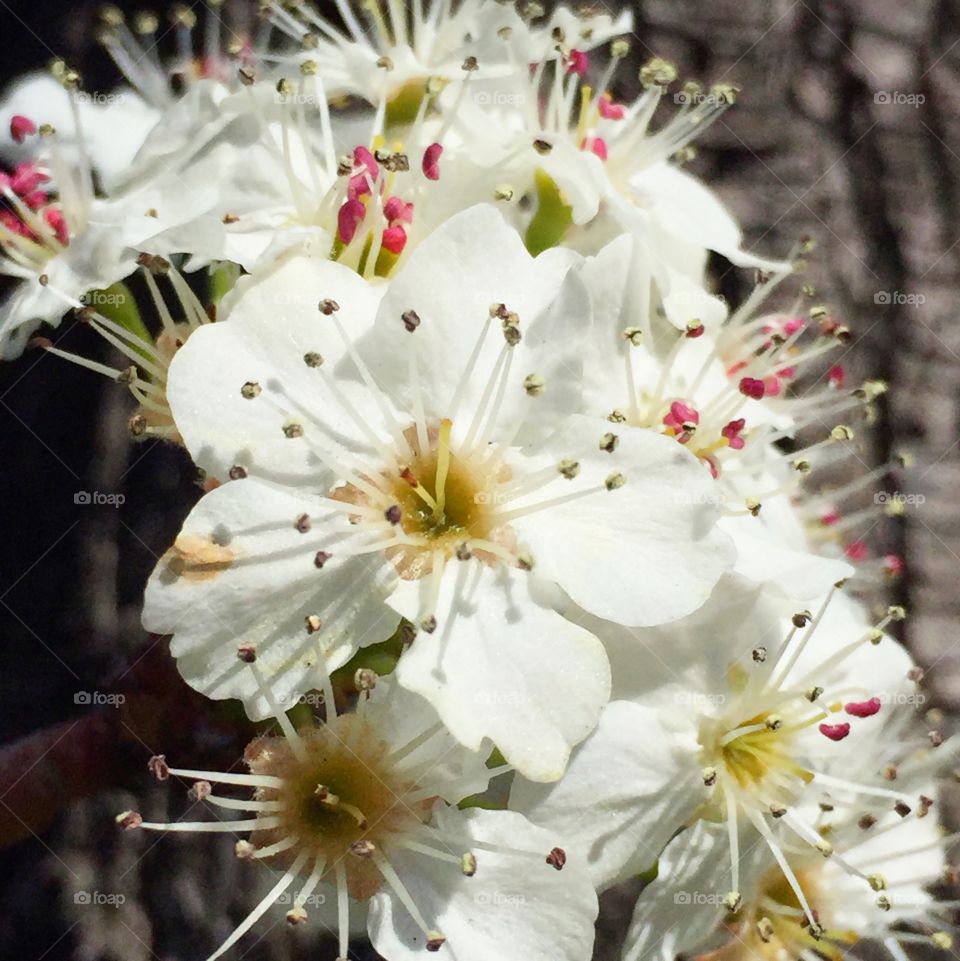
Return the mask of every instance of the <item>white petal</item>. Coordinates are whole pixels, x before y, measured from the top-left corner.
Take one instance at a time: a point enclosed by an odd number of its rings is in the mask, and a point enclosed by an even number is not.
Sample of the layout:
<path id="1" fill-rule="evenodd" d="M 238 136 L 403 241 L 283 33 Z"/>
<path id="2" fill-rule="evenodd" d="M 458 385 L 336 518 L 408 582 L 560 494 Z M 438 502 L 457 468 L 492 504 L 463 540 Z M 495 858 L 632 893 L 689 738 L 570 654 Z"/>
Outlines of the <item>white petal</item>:
<path id="1" fill-rule="evenodd" d="M 196 330 L 174 358 L 168 378 L 167 395 L 177 426 L 196 463 L 216 477 L 224 479 L 233 465 L 243 466 L 248 472 L 285 482 L 331 487 L 333 478 L 313 448 L 313 439 L 324 449 L 338 448 L 363 435 L 325 385 L 322 373 L 305 365 L 304 354 L 317 351 L 325 358 L 324 369 L 332 374 L 346 350 L 333 321 L 319 312 L 319 302 L 327 297 L 340 303 L 337 318 L 353 339 L 371 324 L 381 292 L 348 269 L 322 259 L 291 255 L 261 275 L 242 280 L 223 303 L 225 321 Z M 351 393 L 351 403 L 360 407 L 365 419 L 377 416 L 365 389 Z M 286 438 L 282 427 L 291 420 L 303 425 L 304 437 Z M 247 381 L 259 384 L 263 392 L 254 399 L 245 399 L 240 391 Z M 336 378 L 338 391 L 346 392 L 352 387 Z"/>
<path id="2" fill-rule="evenodd" d="M 257 664 L 281 705 L 292 706 L 298 696 L 319 685 L 320 673 L 343 665 L 359 647 L 387 639 L 396 627 L 397 617 L 382 603 L 395 577 L 379 553 L 350 557 L 360 538 L 341 513 L 318 509 L 315 499 L 253 478 L 223 485 L 204 496 L 188 517 L 174 547 L 161 560 L 146 587 L 143 622 L 148 631 L 175 635 L 170 648 L 187 683 L 211 698 L 241 697 L 253 719 L 271 715 L 270 702 L 259 694 L 253 671 L 235 656 L 239 646 L 252 643 L 257 649 Z M 294 524 L 303 513 L 310 518 L 311 530 L 301 534 Z M 311 633 L 305 622 L 309 615 L 320 617 L 321 629 Z M 319 549 L 332 555 L 319 570 L 314 561 Z"/>
<path id="3" fill-rule="evenodd" d="M 591 955 L 597 906 L 595 895 L 584 870 L 571 857 L 559 872 L 545 862 L 546 855 L 557 843 L 555 838 L 514 812 L 473 810 L 463 813 L 448 809 L 438 821 L 440 827 L 461 837 L 522 850 L 543 850 L 545 857 L 536 859 L 476 849 L 477 871 L 473 877 L 464 877 L 456 865 L 439 862 L 413 852 L 389 852 L 392 864 L 429 925 L 447 937 L 447 950 L 459 961 L 491 961 L 495 959 L 522 959 L 526 961 L 583 961 Z M 370 917 L 370 938 L 377 952 L 392 961 L 423 961 L 424 937 L 397 898 L 384 886 L 372 899 Z"/>
<path id="4" fill-rule="evenodd" d="M 696 754 L 699 750 L 693 730 L 680 733 L 664 728 L 660 711 L 638 704 L 617 700 L 607 706 L 594 733 L 575 750 L 563 779 L 554 784 L 536 784 L 517 777 L 510 795 L 510 809 L 522 811 L 532 822 L 556 832 L 570 849 L 578 852 L 589 866 L 593 884 L 601 890 L 653 866 L 665 845 L 705 798 L 702 779 L 697 776 Z"/>
<path id="5" fill-rule="evenodd" d="M 451 562 L 444 573 L 436 615 L 438 626 L 434 634 L 421 631 L 399 662 L 396 674 L 400 683 L 431 701 L 451 733 L 466 746 L 477 751 L 485 738 L 492 740 L 514 767 L 533 780 L 557 780 L 564 770 L 571 748 L 591 732 L 609 695 L 609 670 L 601 644 L 593 636 L 535 601 L 530 595 L 524 572 L 500 564 L 496 569 L 476 560 Z M 422 593 L 428 588 L 427 578 L 419 582 L 404 581 L 389 601 L 399 612 L 416 623 L 419 619 Z"/>
<path id="6" fill-rule="evenodd" d="M 536 455 L 545 462 L 547 447 L 554 463 L 567 458 L 582 465 L 577 479 L 568 482 L 559 476 L 537 494 L 521 500 L 520 507 L 581 490 L 596 490 L 571 503 L 538 511 L 511 522 L 522 544 L 531 550 L 539 576 L 555 580 L 577 604 L 596 615 L 628 625 L 651 625 L 676 620 L 701 606 L 722 574 L 735 559 L 729 539 L 714 527 L 718 511 L 711 497 L 714 483 L 708 471 L 676 441 L 651 431 L 584 417 L 572 417 Z M 620 442 L 611 454 L 600 449 L 598 441 L 612 427 Z M 626 485 L 611 491 L 604 489 L 606 479 L 616 472 L 625 475 Z"/>
<path id="7" fill-rule="evenodd" d="M 490 782 L 490 771 L 484 761 L 490 750 L 479 753 L 470 750 L 458 743 L 448 731 L 441 729 L 416 747 L 404 754 L 401 770 L 422 771 L 417 777 L 418 785 L 455 805 L 466 797 L 483 792 Z M 364 714 L 382 735 L 392 752 L 406 748 L 426 731 L 440 724 L 439 715 L 424 698 L 399 686 L 392 678 L 381 678 L 363 708 Z"/>
<path id="8" fill-rule="evenodd" d="M 417 247 L 406 264 L 391 281 L 374 325 L 361 350 L 379 383 L 409 410 L 414 410 L 415 396 L 406 358 L 415 347 L 419 360 L 421 398 L 428 418 L 452 417 L 456 428 L 466 432 L 505 345 L 500 320 L 492 320 L 472 375 L 454 412 L 454 397 L 493 305 L 501 303 L 520 317 L 522 340 L 512 351 L 511 370 L 493 437 L 510 433 L 518 417 L 526 417 L 530 432 L 543 434 L 537 423 L 550 422 L 579 406 L 580 386 L 577 338 L 590 314 L 586 292 L 575 275 L 564 281 L 576 257 L 567 251 L 551 251 L 535 259 L 528 254 L 517 232 L 506 225 L 498 210 L 489 205 L 476 206 L 454 217 Z M 530 399 L 522 388 L 525 376 L 539 373 L 547 382 L 542 396 Z M 400 316 L 414 309 L 422 321 L 413 335 L 407 332 Z"/>

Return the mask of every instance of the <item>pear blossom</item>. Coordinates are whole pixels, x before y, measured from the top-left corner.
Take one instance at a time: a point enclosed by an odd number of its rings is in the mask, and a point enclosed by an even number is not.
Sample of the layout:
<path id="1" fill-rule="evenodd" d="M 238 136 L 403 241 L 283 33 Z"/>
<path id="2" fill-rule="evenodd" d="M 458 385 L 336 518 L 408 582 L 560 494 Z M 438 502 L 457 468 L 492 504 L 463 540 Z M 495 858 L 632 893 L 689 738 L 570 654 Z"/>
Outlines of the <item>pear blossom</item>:
<path id="1" fill-rule="evenodd" d="M 951 874 L 945 858 L 952 839 L 945 837 L 932 811 L 937 795 L 937 774 L 950 760 L 951 747 L 918 742 L 916 714 L 908 704 L 890 699 L 880 735 L 842 760 L 842 773 L 860 783 L 877 785 L 877 796 L 855 796 L 827 789 L 804 813 L 825 846 L 822 851 L 782 837 L 783 850 L 801 882 L 814 919 L 810 919 L 767 847 L 742 844 L 741 872 L 742 902 L 733 914 L 726 908 L 716 866 L 726 842 L 723 825 L 702 821 L 670 843 L 660 860 L 658 876 L 637 902 L 623 957 L 627 961 L 712 951 L 727 961 L 778 956 L 785 950 L 793 956 L 848 950 L 863 940 L 881 941 L 896 961 L 906 958 L 903 947 L 913 943 L 949 949 L 953 942 L 947 904 L 939 906 L 928 889 Z M 891 787 L 917 800 L 892 807 L 888 795 Z M 906 920 L 912 928 L 896 927 Z"/>
<path id="2" fill-rule="evenodd" d="M 161 755 L 151 759 L 150 768 L 159 777 L 191 780 L 191 798 L 228 812 L 246 812 L 235 819 L 152 822 L 129 810 L 116 819 L 126 829 L 166 832 L 248 834 L 234 845 L 239 859 L 263 862 L 281 873 L 278 881 L 207 961 L 223 956 L 278 902 L 293 903 L 285 918 L 290 925 L 306 924 L 314 891 L 331 891 L 335 905 L 339 957 L 348 958 L 352 914 L 368 905 L 368 934 L 378 953 L 392 961 L 443 951 L 479 961 L 521 949 L 525 958 L 578 961 L 591 951 L 597 901 L 585 871 L 558 846 L 555 837 L 510 811 L 457 810 L 456 803 L 483 790 L 499 770 L 486 768 L 481 757 L 456 744 L 424 700 L 383 679 L 367 678 L 355 710 L 338 716 L 328 708 L 326 723 L 295 729 L 271 693 L 252 647 L 241 647 L 237 661 L 272 701 L 282 733 L 260 736 L 247 747 L 244 758 L 249 774 L 172 768 Z M 218 792 L 246 788 L 247 798 Z"/>
<path id="3" fill-rule="evenodd" d="M 622 10 L 616 17 L 591 11 L 579 16 L 561 5 L 546 18 L 541 7 L 529 6 L 526 19 L 509 6 L 492 0 L 429 0 L 409 8 L 395 0 L 376 0 L 356 12 L 341 0 L 336 6 L 346 29 L 334 25 L 309 3 L 292 6 L 272 2 L 268 5 L 269 21 L 278 33 L 267 49 L 260 52 L 261 61 L 284 66 L 307 59 L 318 61 L 332 97 L 356 96 L 372 104 L 382 104 L 399 119 L 416 110 L 426 83 L 461 85 L 463 63 L 474 63 L 478 81 L 501 77 L 547 55 L 557 43 L 557 36 L 570 36 L 582 50 L 588 50 L 632 29 L 632 15 Z"/>
<path id="4" fill-rule="evenodd" d="M 533 259 L 494 208 L 481 206 L 454 218 L 426 239 L 388 283 L 369 283 L 338 263 L 292 258 L 265 276 L 242 281 L 224 304 L 224 322 L 196 330 L 171 363 L 166 392 L 177 427 L 194 459 L 212 478 L 236 478 L 201 500 L 146 588 L 144 621 L 149 630 L 175 634 L 171 649 L 186 680 L 211 697 L 241 696 L 255 718 L 268 708 L 248 677 L 231 667 L 231 650 L 240 636 L 262 648 L 264 668 L 274 688 L 288 697 L 309 688 L 317 673 L 336 669 L 361 646 L 388 637 L 402 614 L 418 631 L 398 664 L 398 681 L 429 699 L 456 738 L 475 750 L 484 737 L 493 740 L 511 763 L 535 779 L 559 778 L 570 749 L 593 728 L 610 687 L 606 658 L 596 637 L 552 609 L 556 588 L 596 615 L 630 624 L 664 623 L 696 610 L 733 559 L 726 538 L 712 529 L 716 509 L 702 497 L 712 480 L 691 455 L 670 439 L 640 429 L 612 436 L 607 422 L 580 415 L 580 331 L 590 305 L 568 257 L 558 250 Z M 676 490 L 688 489 L 687 503 L 677 503 Z"/>
<path id="5" fill-rule="evenodd" d="M 658 628 L 631 631 L 579 618 L 605 640 L 613 667 L 613 698 L 593 735 L 574 753 L 564 778 L 554 785 L 538 785 L 518 778 L 511 793 L 511 805 L 538 823 L 565 833 L 570 846 L 587 856 L 596 885 L 601 888 L 650 868 L 674 833 L 704 820 L 721 824 L 729 850 L 730 886 L 724 894 L 729 908 L 741 899 L 741 851 L 765 845 L 781 868 L 784 880 L 810 915 L 793 863 L 785 855 L 777 824 L 790 832 L 790 842 L 822 851 L 821 840 L 803 814 L 824 789 L 908 803 L 916 800 L 901 792 L 834 773 L 844 758 L 870 740 L 885 697 L 909 692 L 910 657 L 882 631 L 889 622 L 903 617 L 902 609 L 892 608 L 875 627 L 867 624 L 858 606 L 834 589 L 815 608 L 784 617 L 782 596 L 731 577 L 721 583 L 710 602 L 683 622 Z"/>

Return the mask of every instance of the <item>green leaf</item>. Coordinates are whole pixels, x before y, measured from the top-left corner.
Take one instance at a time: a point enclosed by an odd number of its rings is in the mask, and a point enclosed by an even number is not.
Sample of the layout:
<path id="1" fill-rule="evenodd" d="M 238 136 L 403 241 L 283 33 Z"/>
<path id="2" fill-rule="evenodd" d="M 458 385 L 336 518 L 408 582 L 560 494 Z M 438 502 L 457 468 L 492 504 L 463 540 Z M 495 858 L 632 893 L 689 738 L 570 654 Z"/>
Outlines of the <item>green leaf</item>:
<path id="1" fill-rule="evenodd" d="M 232 262 L 224 261 L 210 266 L 209 279 L 209 295 L 211 304 L 219 304 L 223 297 L 234 287 L 242 272 L 240 266 Z"/>
<path id="2" fill-rule="evenodd" d="M 84 302 L 94 307 L 99 314 L 119 325 L 145 344 L 144 349 L 134 348 L 145 358 L 150 358 L 152 352 L 153 338 L 141 317 L 136 299 L 127 286 L 121 281 L 108 288 L 89 292 L 84 298 Z"/>

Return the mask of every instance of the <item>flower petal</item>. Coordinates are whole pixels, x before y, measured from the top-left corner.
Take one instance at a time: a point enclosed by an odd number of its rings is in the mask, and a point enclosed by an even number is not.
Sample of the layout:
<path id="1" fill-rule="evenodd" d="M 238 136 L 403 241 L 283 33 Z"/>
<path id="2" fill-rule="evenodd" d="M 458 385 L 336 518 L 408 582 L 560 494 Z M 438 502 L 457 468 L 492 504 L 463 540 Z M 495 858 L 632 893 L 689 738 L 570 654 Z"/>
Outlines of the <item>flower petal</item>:
<path id="1" fill-rule="evenodd" d="M 401 685 L 419 693 L 432 703 L 453 735 L 466 746 L 478 750 L 485 737 L 493 741 L 510 763 L 532 780 L 555 780 L 561 776 L 571 749 L 591 731 L 609 694 L 609 669 L 601 644 L 588 632 L 575 626 L 531 597 L 524 572 L 500 565 L 496 570 L 478 560 L 451 562 L 443 576 L 436 612 L 438 627 L 432 634 L 421 631 L 398 663 L 397 676 Z M 420 610 L 421 592 L 427 590 L 429 577 L 419 582 L 403 581 L 389 602 L 399 613 L 416 622 Z"/>
<path id="2" fill-rule="evenodd" d="M 546 854 L 558 843 L 555 837 L 513 812 L 475 810 L 461 812 L 449 808 L 436 819 L 441 830 L 462 837 L 467 851 L 471 840 L 523 851 L 543 849 L 544 859 L 476 849 L 477 871 L 473 877 L 464 877 L 455 865 L 443 864 L 411 851 L 390 851 L 390 861 L 418 908 L 432 927 L 445 935 L 451 954 L 461 961 L 488 961 L 495 958 L 521 958 L 525 961 L 581 961 L 591 955 L 597 909 L 596 897 L 584 870 L 571 858 L 561 872 L 546 863 Z M 372 898 L 369 929 L 371 940 L 378 953 L 394 961 L 422 961 L 425 938 L 397 897 L 385 886 Z"/>
<path id="3" fill-rule="evenodd" d="M 148 631 L 175 636 L 170 648 L 186 681 L 209 698 L 241 697 L 251 717 L 258 719 L 272 714 L 270 703 L 259 691 L 254 674 L 236 655 L 240 645 L 255 646 L 258 666 L 279 704 L 289 706 L 304 692 L 320 685 L 321 672 L 343 665 L 359 647 L 387 639 L 396 628 L 397 618 L 383 602 L 395 576 L 379 552 L 350 556 L 361 540 L 342 513 L 320 510 L 312 497 L 290 492 L 251 477 L 224 485 L 208 493 L 190 513 L 176 542 L 156 567 L 145 592 L 143 622 Z M 306 617 L 318 617 L 320 626 L 307 625 Z M 329 553 L 318 567 L 317 551 Z"/>

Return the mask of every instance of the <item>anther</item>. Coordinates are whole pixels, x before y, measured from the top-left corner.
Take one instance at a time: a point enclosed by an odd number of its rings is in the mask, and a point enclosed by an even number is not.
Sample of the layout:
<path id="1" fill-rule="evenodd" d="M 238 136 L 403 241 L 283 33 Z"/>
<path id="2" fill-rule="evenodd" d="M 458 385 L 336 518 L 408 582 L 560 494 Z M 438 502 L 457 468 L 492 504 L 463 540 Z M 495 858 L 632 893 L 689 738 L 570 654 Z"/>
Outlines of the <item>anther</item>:
<path id="1" fill-rule="evenodd" d="M 559 473 L 566 479 L 571 480 L 575 478 L 580 473 L 580 465 L 578 461 L 570 459 L 565 459 L 560 461 L 557 468 Z"/>
<path id="2" fill-rule="evenodd" d="M 396 526 L 400 523 L 402 516 L 401 508 L 396 503 L 388 507 L 384 512 L 385 519 L 392 525 Z"/>
<path id="3" fill-rule="evenodd" d="M 612 491 L 622 487 L 626 482 L 625 476 L 621 473 L 612 473 L 606 478 L 604 483 L 605 487 L 608 491 Z"/>
<path id="4" fill-rule="evenodd" d="M 818 686 L 814 686 L 806 691 L 804 695 L 806 699 L 812 703 L 817 701 L 824 693 L 824 688 Z"/>
<path id="5" fill-rule="evenodd" d="M 328 317 L 340 309 L 339 305 L 334 299 L 324 298 L 319 303 L 319 311 Z M 352 160 L 351 162 L 351 170 L 352 168 Z"/>
<path id="6" fill-rule="evenodd" d="M 533 147 L 536 152 L 541 155 L 547 155 L 552 151 L 553 145 L 547 141 L 539 138 L 533 141 Z"/>
<path id="7" fill-rule="evenodd" d="M 887 889 L 887 881 L 883 875 L 875 873 L 867 876 L 868 883 L 873 891 L 878 892 L 883 891 Z"/>
<path id="8" fill-rule="evenodd" d="M 623 330 L 623 337 L 627 340 L 634 346 L 640 346 L 642 342 L 643 330 L 638 327 L 633 326 L 627 327 Z"/>
<path id="9" fill-rule="evenodd" d="M 435 931 L 427 932 L 426 943 L 426 950 L 430 952 L 437 952 L 446 942 L 446 937 L 440 933 Z"/>
<path id="10" fill-rule="evenodd" d="M 461 858 L 461 872 L 467 877 L 472 877 L 476 874 L 477 868 L 477 860 L 475 855 L 470 852 L 465 852 Z"/>
<path id="11" fill-rule="evenodd" d="M 188 791 L 188 796 L 191 800 L 198 801 L 203 801 L 211 796 L 213 789 L 211 783 L 205 780 L 197 780 Z"/>
<path id="12" fill-rule="evenodd" d="M 147 767 L 151 774 L 159 781 L 165 781 L 169 776 L 169 767 L 166 761 L 165 755 L 154 755 L 148 760 Z"/>
<path id="13" fill-rule="evenodd" d="M 239 660 L 245 663 L 253 663 L 257 660 L 257 655 L 255 646 L 251 644 L 245 644 L 238 647 L 236 653 Z"/>
<path id="14" fill-rule="evenodd" d="M 665 88 L 675 81 L 678 75 L 674 64 L 660 57 L 654 57 L 641 67 L 639 74 L 639 79 L 644 88 L 658 87 Z"/>
<path id="15" fill-rule="evenodd" d="M 559 847 L 553 847 L 544 861 L 558 871 L 562 870 L 566 862 L 567 856 L 565 850 Z"/>
<path id="16" fill-rule="evenodd" d="M 873 815 L 869 813 L 866 813 L 858 819 L 858 827 L 862 830 L 868 830 L 876 824 L 877 818 Z"/>
<path id="17" fill-rule="evenodd" d="M 619 436 L 610 432 L 606 432 L 601 437 L 599 443 L 599 449 L 608 453 L 615 451 L 619 444 Z"/>
<path id="18" fill-rule="evenodd" d="M 911 807 L 902 801 L 898 801 L 894 806 L 894 811 L 902 818 L 907 817 L 912 811 Z"/>
<path id="19" fill-rule="evenodd" d="M 431 616 L 420 621 L 420 629 L 426 633 L 431 634 L 435 632 L 438 625 L 436 617 L 431 615 Z"/>
<path id="20" fill-rule="evenodd" d="M 320 353 L 313 351 L 304 354 L 303 360 L 308 367 L 317 368 L 323 365 L 324 359 Z"/>
<path id="21" fill-rule="evenodd" d="M 796 628 L 801 629 L 807 625 L 812 619 L 812 613 L 808 610 L 795 613 L 792 617 L 792 623 Z"/>
<path id="22" fill-rule="evenodd" d="M 825 839 L 821 838 L 815 844 L 816 849 L 826 858 L 830 857 L 833 852 L 833 845 Z"/>
<path id="23" fill-rule="evenodd" d="M 498 186 L 494 189 L 494 199 L 496 200 L 508 202 L 512 200 L 514 195 L 514 188 L 506 183 Z"/>
<path id="24" fill-rule="evenodd" d="M 286 438 L 291 439 L 301 438 L 304 434 L 304 429 L 302 425 L 296 422 L 283 425 L 282 430 Z"/>
<path id="25" fill-rule="evenodd" d="M 607 417 L 607 420 L 613 423 L 625 423 L 627 419 L 626 415 L 618 409 L 614 409 Z"/>
<path id="26" fill-rule="evenodd" d="M 742 903 L 742 897 L 739 891 L 731 891 L 724 896 L 723 901 L 723 905 L 729 913 L 736 913 L 739 909 Z"/>
<path id="27" fill-rule="evenodd" d="M 287 923 L 293 926 L 306 922 L 307 918 L 307 913 L 303 907 L 298 905 L 288 911 L 285 916 Z"/>
<path id="28" fill-rule="evenodd" d="M 466 542 L 457 545 L 455 553 L 456 558 L 461 561 L 466 561 L 471 559 L 473 555 Z"/>
<path id="29" fill-rule="evenodd" d="M 408 333 L 412 333 L 420 326 L 421 320 L 418 314 L 415 310 L 411 309 L 402 313 L 401 318 L 404 326 Z"/>
<path id="30" fill-rule="evenodd" d="M 533 570 L 535 565 L 535 561 L 532 555 L 526 552 L 522 552 L 517 555 L 517 567 L 522 570 L 528 572 Z"/>
<path id="31" fill-rule="evenodd" d="M 256 847 L 250 842 L 246 840 L 238 840 L 234 847 L 235 856 L 242 860 L 252 860 L 256 852 Z"/>
<path id="32" fill-rule="evenodd" d="M 775 931 L 773 924 L 768 917 L 761 917 L 757 923 L 757 933 L 763 943 L 768 943 L 773 939 Z"/>
<path id="33" fill-rule="evenodd" d="M 767 649 L 762 646 L 759 646 L 751 651 L 752 660 L 757 663 L 764 663 L 767 658 Z"/>
<path id="34" fill-rule="evenodd" d="M 545 385 L 545 381 L 544 377 L 538 374 L 529 374 L 524 381 L 524 389 L 529 396 L 539 396 L 544 393 Z"/>
<path id="35" fill-rule="evenodd" d="M 784 805 L 774 802 L 769 805 L 769 812 L 773 818 L 778 819 L 782 817 L 787 813 L 787 809 Z"/>
<path id="36" fill-rule="evenodd" d="M 371 841 L 366 839 L 361 839 L 353 842 L 349 845 L 349 849 L 352 854 L 362 859 L 371 859 L 377 849 L 375 844 Z"/>
<path id="37" fill-rule="evenodd" d="M 308 533 L 311 529 L 311 522 L 309 516 L 305 513 L 297 517 L 294 522 L 294 527 L 299 533 L 303 534 Z"/>
<path id="38" fill-rule="evenodd" d="M 710 766 L 702 769 L 701 775 L 702 775 L 703 782 L 707 787 L 711 787 L 716 784 L 718 774 L 715 767 Z"/>
<path id="39" fill-rule="evenodd" d="M 306 629 L 309 634 L 315 633 L 321 630 L 322 626 L 322 621 L 317 615 L 312 614 L 305 617 L 305 621 Z"/>
<path id="40" fill-rule="evenodd" d="M 116 815 L 115 822 L 124 830 L 132 830 L 140 827 L 143 821 L 142 816 L 137 812 L 129 810 Z"/>
<path id="41" fill-rule="evenodd" d="M 354 675 L 354 687 L 358 692 L 374 690 L 379 680 L 379 676 L 376 672 L 369 668 L 358 668 Z"/>
<path id="42" fill-rule="evenodd" d="M 889 897 L 885 894 L 880 894 L 876 899 L 876 906 L 882 910 L 889 911 L 892 907 L 892 903 Z"/>

